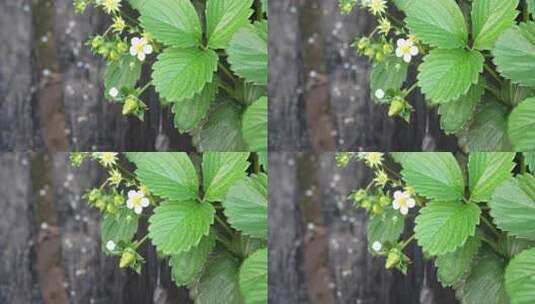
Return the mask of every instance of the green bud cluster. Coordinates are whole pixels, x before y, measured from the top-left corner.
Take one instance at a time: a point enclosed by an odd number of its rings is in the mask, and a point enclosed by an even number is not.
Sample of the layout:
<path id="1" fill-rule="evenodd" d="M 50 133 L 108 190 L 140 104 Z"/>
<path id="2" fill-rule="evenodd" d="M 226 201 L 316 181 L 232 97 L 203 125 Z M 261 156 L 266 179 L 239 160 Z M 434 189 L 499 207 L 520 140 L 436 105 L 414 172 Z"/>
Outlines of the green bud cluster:
<path id="1" fill-rule="evenodd" d="M 116 214 L 119 207 L 125 204 L 125 200 L 123 196 L 119 193 L 115 191 L 111 193 L 107 193 L 100 189 L 94 188 L 87 192 L 84 197 L 88 202 L 91 206 L 98 208 L 102 213 L 112 214 Z"/>
<path id="2" fill-rule="evenodd" d="M 336 153 L 336 155 L 335 157 L 337 166 L 343 168 L 347 166 L 351 160 L 356 158 L 357 153 L 351 152 L 339 152 L 341 153 Z"/>
<path id="3" fill-rule="evenodd" d="M 358 54 L 366 56 L 372 61 L 378 62 L 382 62 L 388 55 L 392 54 L 394 49 L 392 45 L 388 42 L 384 41 L 380 41 L 374 42 L 370 38 L 366 37 L 362 37 L 354 42 L 352 45 L 357 51 Z"/>
<path id="4" fill-rule="evenodd" d="M 355 191 L 350 195 L 350 199 L 353 200 L 356 205 L 364 209 L 369 213 L 376 215 L 382 214 L 387 207 L 391 204 L 391 200 L 390 196 L 386 194 L 381 192 L 377 194 L 373 194 L 364 189 L 360 189 Z"/>
<path id="5" fill-rule="evenodd" d="M 104 58 L 108 60 L 113 61 L 118 60 L 120 56 L 126 53 L 128 49 L 128 44 L 123 40 L 118 37 L 116 37 L 110 40 L 106 40 L 104 36 L 97 35 L 89 40 L 87 44 L 89 45 L 94 53 L 100 55 Z"/>
<path id="6" fill-rule="evenodd" d="M 80 167 L 83 162 L 89 155 L 89 153 L 85 152 L 72 152 L 69 157 L 70 159 L 71 165 L 75 167 Z"/>
<path id="7" fill-rule="evenodd" d="M 342 14 L 350 14 L 356 4 L 358 3 L 358 0 L 339 0 L 339 8 Z"/>

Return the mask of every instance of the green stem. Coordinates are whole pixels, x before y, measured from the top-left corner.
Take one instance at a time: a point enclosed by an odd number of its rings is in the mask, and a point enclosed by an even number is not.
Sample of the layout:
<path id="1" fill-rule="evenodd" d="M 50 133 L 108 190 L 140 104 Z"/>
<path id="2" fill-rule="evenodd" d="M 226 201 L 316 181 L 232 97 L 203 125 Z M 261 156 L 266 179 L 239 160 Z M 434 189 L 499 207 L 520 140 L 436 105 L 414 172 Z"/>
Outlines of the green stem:
<path id="1" fill-rule="evenodd" d="M 145 242 L 148 238 L 148 234 L 146 235 L 140 240 L 134 243 L 134 247 L 137 248 Z"/>
<path id="2" fill-rule="evenodd" d="M 216 215 L 215 218 L 216 220 L 230 236 L 232 236 L 234 235 L 233 231 L 229 228 L 227 224 L 221 219 L 219 215 Z"/>
<path id="3" fill-rule="evenodd" d="M 489 229 L 493 232 L 498 239 L 500 238 L 500 233 L 498 231 L 490 221 L 482 214 L 480 217 L 483 223 L 487 225 Z"/>
<path id="4" fill-rule="evenodd" d="M 486 243 L 490 246 L 498 253 L 500 252 L 498 248 L 498 246 L 497 242 L 494 241 L 487 238 L 481 234 L 478 235 L 478 236 L 480 240 L 484 241 Z"/>
<path id="5" fill-rule="evenodd" d="M 527 22 L 528 20 L 529 22 L 529 13 L 530 15 L 529 10 L 528 2 L 529 1 L 525 0 L 523 2 L 523 20 Z"/>
<path id="6" fill-rule="evenodd" d="M 418 84 L 418 82 L 415 83 L 410 87 L 408 89 L 404 90 L 404 97 L 408 96 L 413 90 L 417 88 Z"/>
<path id="7" fill-rule="evenodd" d="M 485 63 L 484 66 L 485 70 L 490 73 L 492 77 L 502 86 L 503 86 L 503 82 L 499 76 L 489 65 Z"/>
<path id="8" fill-rule="evenodd" d="M 233 75 L 230 71 L 230 70 L 225 67 L 221 62 L 218 62 L 218 65 L 219 67 L 229 79 L 233 81 L 233 83 L 236 83 L 236 81 Z"/>
<path id="9" fill-rule="evenodd" d="M 148 88 L 152 85 L 152 81 L 150 81 L 142 88 L 141 89 L 139 92 L 140 95 Z"/>
<path id="10" fill-rule="evenodd" d="M 525 174 L 527 170 L 524 155 L 521 154 L 520 163 L 520 172 L 521 174 Z"/>
<path id="11" fill-rule="evenodd" d="M 410 243 L 411 242 L 415 239 L 415 235 L 414 233 L 411 237 L 401 244 L 401 250 L 405 249 Z"/>
<path id="12" fill-rule="evenodd" d="M 263 19 L 262 4 L 260 0 L 256 1 L 255 12 L 256 20 L 259 21 Z"/>

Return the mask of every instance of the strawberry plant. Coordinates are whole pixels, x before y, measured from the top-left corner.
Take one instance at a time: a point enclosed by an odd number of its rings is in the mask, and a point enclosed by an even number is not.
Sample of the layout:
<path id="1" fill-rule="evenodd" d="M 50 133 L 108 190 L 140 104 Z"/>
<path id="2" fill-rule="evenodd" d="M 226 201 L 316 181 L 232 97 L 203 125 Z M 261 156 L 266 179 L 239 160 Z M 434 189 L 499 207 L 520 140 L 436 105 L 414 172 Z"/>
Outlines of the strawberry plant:
<path id="1" fill-rule="evenodd" d="M 377 17 L 377 26 L 368 36 L 359 38 L 353 44 L 359 54 L 367 56 L 373 64 L 370 79 L 371 96 L 374 101 L 387 107 L 389 116 L 399 116 L 410 123 L 413 106 L 408 98 L 417 88 L 423 93 L 428 106 L 438 109 L 441 128 L 448 134 L 455 134 L 463 151 L 526 151 L 535 149 L 535 23 L 532 18 L 535 13 L 535 2 L 530 0 L 339 0 L 339 5 L 343 13 L 349 13 L 357 4 Z M 417 75 L 415 80 L 407 75 L 412 68 Z"/>
<path id="2" fill-rule="evenodd" d="M 523 153 L 475 152 L 457 159 L 450 153 L 391 153 L 389 158 L 381 152 L 364 153 L 341 153 L 337 155 L 338 164 L 345 167 L 350 161 L 363 160 L 374 172 L 375 177 L 366 188 L 356 190 L 349 196 L 358 208 L 363 208 L 369 214 L 368 235 L 369 250 L 372 255 L 385 258 L 387 269 L 397 269 L 406 274 L 411 261 L 404 253 L 405 248 L 414 241 L 420 246 L 427 258 L 433 260 L 437 269 L 437 276 L 443 286 L 454 288 L 461 303 L 472 304 L 486 303 L 493 304 L 527 304 L 535 302 L 535 175 L 535 153 Z M 401 170 L 394 169 L 394 162 L 400 163 Z"/>
<path id="3" fill-rule="evenodd" d="M 71 158 L 73 165 L 79 166 L 87 159 L 97 161 L 107 170 L 107 177 L 101 186 L 88 190 L 84 197 L 88 203 L 102 212 L 101 228 L 102 250 L 107 255 L 118 258 L 119 267 L 131 269 L 139 273 L 143 268 L 144 259 L 137 249 L 147 241 L 156 248 L 160 258 L 167 260 L 176 286 L 187 286 L 195 303 L 267 303 L 267 162 L 265 155 L 231 152 L 206 152 L 201 156 L 182 153 L 125 153 L 126 159 L 120 158 L 119 153 L 107 152 L 90 153 L 72 153 Z M 139 225 L 143 220 L 148 222 L 148 232 L 144 235 Z"/>
<path id="4" fill-rule="evenodd" d="M 149 110 L 143 99 L 143 92 L 152 87 L 158 93 L 161 105 L 169 107 L 174 114 L 174 124 L 180 133 L 190 133 L 199 150 L 235 151 L 263 151 L 267 149 L 267 22 L 266 17 L 267 1 L 238 0 L 74 0 L 75 10 L 82 12 L 91 5 L 109 15 L 112 23 L 104 33 L 92 37 L 88 43 L 93 52 L 103 57 L 108 62 L 104 78 L 105 96 L 110 102 L 122 104 L 123 114 L 136 116 L 143 121 L 145 111 Z M 144 83 L 141 79 L 142 71 L 151 68 L 151 80 Z"/>

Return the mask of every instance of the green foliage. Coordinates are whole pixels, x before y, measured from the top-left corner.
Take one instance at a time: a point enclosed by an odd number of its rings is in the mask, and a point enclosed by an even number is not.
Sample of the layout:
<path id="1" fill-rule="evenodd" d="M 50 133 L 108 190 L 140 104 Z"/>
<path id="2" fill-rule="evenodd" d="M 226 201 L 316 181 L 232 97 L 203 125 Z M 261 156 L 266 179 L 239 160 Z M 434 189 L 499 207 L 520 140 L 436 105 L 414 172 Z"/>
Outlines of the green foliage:
<path id="1" fill-rule="evenodd" d="M 442 286 L 454 288 L 460 303 L 472 304 L 487 303 L 497 304 L 532 303 L 535 299 L 535 177 L 525 172 L 533 161 L 531 153 L 497 153 L 478 152 L 468 154 L 468 159 L 459 156 L 459 162 L 450 153 L 392 153 L 391 159 L 401 164 L 401 176 L 390 165 L 390 158 L 374 151 L 373 160 L 378 154 L 382 156 L 381 161 L 370 162 L 372 152 L 360 153 L 345 153 L 338 155 L 337 160 L 348 159 L 341 164 L 346 167 L 349 161 L 360 160 L 373 170 L 376 177 L 368 187 L 354 191 L 349 198 L 370 214 L 368 229 L 369 250 L 373 255 L 386 257 L 386 269 L 396 268 L 404 274 L 410 266 L 410 258 L 404 254 L 405 249 L 415 239 L 427 258 L 433 260 L 438 269 L 437 276 Z M 414 232 L 403 230 L 406 221 L 414 221 Z M 420 209 L 415 217 L 403 207 Z M 381 172 L 388 172 L 385 182 L 378 183 Z"/>
<path id="2" fill-rule="evenodd" d="M 145 111 L 150 110 L 143 101 L 146 90 L 153 88 L 159 95 L 162 106 L 169 106 L 174 115 L 174 124 L 180 133 L 190 133 L 197 150 L 230 151 L 247 150 L 243 137 L 255 151 L 267 150 L 267 145 L 261 145 L 264 141 L 263 134 L 267 133 L 267 124 L 255 123 L 267 119 L 267 111 L 261 112 L 257 105 L 247 112 L 253 95 L 244 94 L 243 80 L 256 85 L 254 101 L 267 95 L 267 3 L 250 0 L 161 0 L 128 0 L 129 4 L 136 12 L 128 9 L 124 2 L 116 8 L 112 2 L 85 0 L 73 0 L 77 2 L 84 1 L 83 6 L 92 5 L 110 15 L 113 23 L 105 34 L 93 36 L 88 43 L 94 53 L 102 56 L 108 63 L 105 79 L 105 95 L 108 100 L 123 104 L 123 114 L 135 116 L 143 121 Z M 245 114 L 251 112 L 266 116 L 255 120 L 254 132 L 245 133 L 251 128 L 242 129 L 242 121 L 247 120 Z M 141 71 L 149 70 L 146 66 L 152 69 L 152 79 L 144 83 L 139 82 Z M 84 11 L 80 5 L 75 3 L 78 12 Z"/>
<path id="3" fill-rule="evenodd" d="M 514 25 L 518 12 L 516 9 L 519 4 L 519 0 L 474 0 L 471 13 L 474 39 L 474 48 L 481 50 L 489 50 L 493 48 L 498 37 L 502 35 L 504 31 Z"/>
<path id="4" fill-rule="evenodd" d="M 244 137 L 244 139 L 248 146 L 250 151 L 267 151 L 268 139 L 267 129 L 268 123 L 268 102 L 267 97 L 262 97 L 254 102 L 246 111 L 243 116 L 242 126 L 243 126 L 242 132 Z"/>
<path id="5" fill-rule="evenodd" d="M 172 278 L 177 286 L 187 286 L 195 303 L 267 303 L 267 206 L 268 176 L 261 168 L 267 166 L 267 152 L 261 155 L 233 152 L 207 152 L 200 157 L 191 157 L 185 153 L 154 153 L 134 152 L 126 153 L 126 157 L 132 164 L 127 163 L 118 153 L 108 152 L 78 153 L 71 156 L 73 164 L 78 167 L 86 160 L 95 160 L 107 171 L 108 177 L 101 186 L 90 190 L 84 196 L 90 205 L 99 209 L 103 215 L 101 227 L 102 235 L 102 249 L 106 255 L 117 257 L 119 267 L 141 272 L 145 261 L 140 249 L 143 244 L 156 247 L 159 259 L 168 260 Z M 139 236 L 138 227 L 148 226 L 146 236 Z M 135 171 L 127 171 L 132 165 L 136 166 Z"/>
<path id="6" fill-rule="evenodd" d="M 532 97 L 527 99 L 519 104 L 512 112 L 509 119 L 508 130 L 509 137 L 516 151 L 527 151 L 535 149 L 535 98 Z"/>

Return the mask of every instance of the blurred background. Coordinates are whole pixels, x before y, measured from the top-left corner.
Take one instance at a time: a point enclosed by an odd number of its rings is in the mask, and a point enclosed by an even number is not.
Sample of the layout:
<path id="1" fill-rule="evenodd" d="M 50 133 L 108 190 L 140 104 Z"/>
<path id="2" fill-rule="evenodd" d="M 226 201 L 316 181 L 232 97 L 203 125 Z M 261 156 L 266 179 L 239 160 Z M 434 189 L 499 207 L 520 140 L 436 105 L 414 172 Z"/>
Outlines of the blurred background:
<path id="1" fill-rule="evenodd" d="M 0 87 L 0 151 L 31 151 L 48 149 L 55 151 L 149 151 L 170 149 L 184 151 L 192 151 L 190 136 L 180 136 L 174 127 L 170 108 L 161 109 L 154 91 L 149 90 L 143 97 L 150 109 L 144 123 L 134 118 L 127 118 L 121 115 L 121 105 L 108 103 L 103 97 L 103 84 L 104 62 L 91 54 L 85 43 L 91 35 L 103 32 L 110 21 L 94 9 L 88 9 L 83 15 L 75 14 L 71 0 L 1 0 L 0 5 Z M 148 78 L 151 71 L 144 71 L 142 77 Z"/>
<path id="2" fill-rule="evenodd" d="M 358 210 L 346 198 L 352 190 L 364 187 L 373 179 L 371 170 L 360 163 L 353 163 L 345 169 L 337 168 L 335 160 L 335 153 L 274 153 L 270 154 L 270 162 L 269 255 L 269 303 L 303 303 L 340 304 L 344 303 L 371 304 L 457 304 L 452 289 L 444 289 L 437 281 L 432 263 L 423 260 L 423 255 L 413 241 L 405 251 L 412 261 L 406 277 L 397 271 L 386 271 L 384 258 L 374 258 L 369 254 L 366 234 L 367 226 L 367 217 L 362 210 Z"/>
<path id="3" fill-rule="evenodd" d="M 454 138 L 446 137 L 439 127 L 436 111 L 427 110 L 421 95 L 413 94 L 410 99 L 415 111 L 410 125 L 401 120 L 387 117 L 388 110 L 373 103 L 369 93 L 369 76 L 371 67 L 366 58 L 359 57 L 351 46 L 356 36 L 368 35 L 374 27 L 374 19 L 364 10 L 357 8 L 350 15 L 342 16 L 338 9 L 338 0 L 270 0 L 269 14 L 270 18 L 269 37 L 269 92 L 270 104 L 269 129 L 270 149 L 274 151 L 360 151 L 434 151 L 455 151 L 457 146 Z M 416 71 L 409 71 L 410 77 L 414 77 Z"/>
<path id="4" fill-rule="evenodd" d="M 141 253 L 146 259 L 141 275 L 118 268 L 118 258 L 106 257 L 101 253 L 99 212 L 88 206 L 82 197 L 86 190 L 102 182 L 105 174 L 95 162 L 87 162 L 79 168 L 71 167 L 68 153 L 0 153 L 0 255 L 0 304 L 145 304 L 149 303 L 162 304 L 190 303 L 187 290 L 177 288 L 170 278 L 169 269 L 165 261 L 158 261 L 154 249 L 147 243 L 141 246 Z M 138 233 L 146 234 L 146 222 L 142 221 Z"/>

